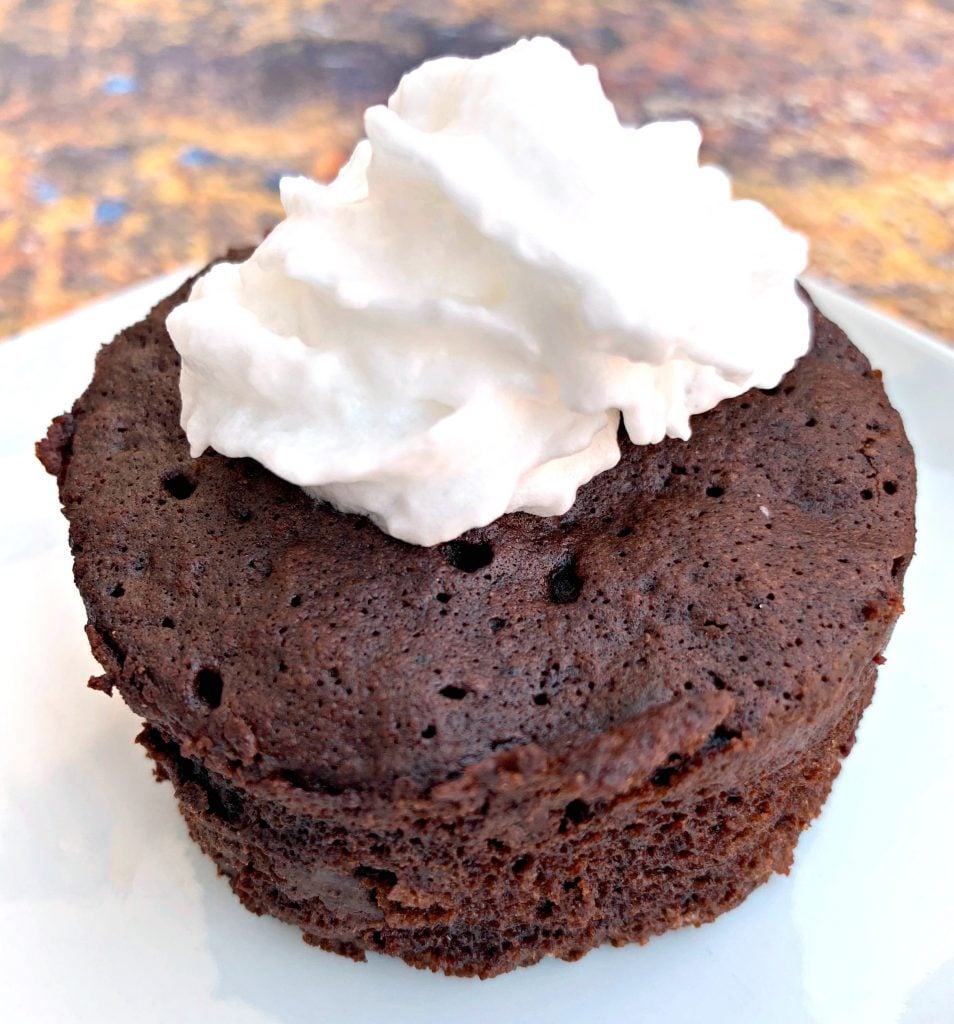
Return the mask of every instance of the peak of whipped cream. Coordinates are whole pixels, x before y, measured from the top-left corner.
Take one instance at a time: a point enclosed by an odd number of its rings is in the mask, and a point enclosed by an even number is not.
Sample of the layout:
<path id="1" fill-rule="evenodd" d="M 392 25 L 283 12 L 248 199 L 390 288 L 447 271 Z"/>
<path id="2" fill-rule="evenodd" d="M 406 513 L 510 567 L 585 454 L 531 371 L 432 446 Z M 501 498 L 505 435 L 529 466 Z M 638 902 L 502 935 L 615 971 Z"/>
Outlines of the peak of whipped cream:
<path id="1" fill-rule="evenodd" d="M 167 320 L 181 359 L 182 423 L 195 457 L 209 446 L 226 456 L 254 458 L 278 475 L 344 511 L 366 514 L 384 531 L 410 543 L 433 546 L 516 510 L 544 516 L 565 513 L 582 484 L 618 462 L 618 416 L 636 445 L 690 436 L 690 417 L 752 387 L 774 387 L 811 343 L 808 312 L 795 288 L 806 261 L 806 242 L 755 201 L 733 200 L 726 174 L 698 164 L 699 129 L 687 121 L 622 126 L 596 75 L 553 40 L 536 37 L 477 60 L 448 57 L 427 62 L 404 77 L 387 105 L 365 111 L 366 137 L 330 185 L 292 176 L 280 182 L 286 216 L 245 263 L 215 265 Z"/>

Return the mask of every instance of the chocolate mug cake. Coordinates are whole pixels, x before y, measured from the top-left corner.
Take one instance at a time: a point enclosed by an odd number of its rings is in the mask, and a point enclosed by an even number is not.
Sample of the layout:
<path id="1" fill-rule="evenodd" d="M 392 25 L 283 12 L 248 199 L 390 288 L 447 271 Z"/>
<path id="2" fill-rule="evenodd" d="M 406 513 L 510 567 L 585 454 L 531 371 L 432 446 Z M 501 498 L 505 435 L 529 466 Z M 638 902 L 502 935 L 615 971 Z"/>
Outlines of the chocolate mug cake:
<path id="1" fill-rule="evenodd" d="M 632 417 L 602 433 L 602 456 L 618 445 L 619 462 L 580 484 L 571 507 L 549 515 L 516 510 L 428 543 L 409 543 L 383 532 L 399 501 L 360 513 L 322 501 L 245 453 L 189 450 L 180 380 L 182 358 L 165 324 L 171 312 L 189 307 L 190 281 L 100 352 L 92 384 L 37 448 L 58 483 L 93 650 L 104 671 L 90 685 L 121 697 L 145 723 L 140 739 L 162 779 L 171 780 L 190 832 L 248 908 L 296 924 L 310 944 L 360 959 L 370 949 L 453 974 L 491 976 L 551 955 L 573 960 L 601 942 L 640 942 L 669 928 L 710 921 L 776 872 L 788 870 L 799 834 L 819 812 L 873 692 L 878 663 L 902 606 L 901 584 L 913 551 L 915 475 L 912 451 L 877 373 L 838 328 L 811 307 L 812 345 L 770 383 L 730 378 L 736 390 L 692 417 L 691 437 L 632 444 Z M 254 253 L 234 251 L 219 267 L 254 277 Z M 248 407 L 231 435 L 250 434 Z"/>

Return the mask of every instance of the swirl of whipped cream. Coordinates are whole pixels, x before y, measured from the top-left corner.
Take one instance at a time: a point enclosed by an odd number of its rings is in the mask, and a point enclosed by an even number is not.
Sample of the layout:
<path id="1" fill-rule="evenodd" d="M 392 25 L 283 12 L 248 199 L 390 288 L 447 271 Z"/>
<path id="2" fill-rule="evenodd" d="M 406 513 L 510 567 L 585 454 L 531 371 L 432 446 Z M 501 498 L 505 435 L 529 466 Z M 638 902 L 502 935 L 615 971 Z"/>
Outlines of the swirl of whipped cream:
<path id="1" fill-rule="evenodd" d="M 195 456 L 210 446 L 226 456 L 248 456 L 343 511 L 364 513 L 389 534 L 415 544 L 437 544 L 513 511 L 556 516 L 571 507 L 579 486 L 616 463 L 619 413 L 632 443 L 646 444 L 690 434 L 690 417 L 754 386 L 773 387 L 810 345 L 809 317 L 794 282 L 806 261 L 806 243 L 757 202 L 733 200 L 725 173 L 698 165 L 699 131 L 690 121 L 622 127 L 595 73 L 552 40 L 538 37 L 480 59 L 440 58 L 406 75 L 387 104 L 366 110 L 364 139 L 331 185 L 293 177 L 280 182 L 285 217 L 244 264 L 218 264 L 200 279 L 167 323 L 181 358 L 182 423 Z"/>

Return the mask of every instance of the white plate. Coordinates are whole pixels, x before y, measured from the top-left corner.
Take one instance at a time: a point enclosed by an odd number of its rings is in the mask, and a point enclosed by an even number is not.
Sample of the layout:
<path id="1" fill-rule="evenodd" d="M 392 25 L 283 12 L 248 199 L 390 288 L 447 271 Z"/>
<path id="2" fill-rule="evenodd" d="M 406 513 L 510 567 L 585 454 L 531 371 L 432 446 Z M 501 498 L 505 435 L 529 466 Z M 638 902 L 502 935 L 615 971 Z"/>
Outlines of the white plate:
<path id="1" fill-rule="evenodd" d="M 823 307 L 884 370 L 888 391 L 903 415 L 919 460 L 918 551 L 905 581 L 907 610 L 894 634 L 872 706 L 822 816 L 800 841 L 792 874 L 774 879 L 714 924 L 667 934 L 642 947 L 598 949 L 576 964 L 551 961 L 487 982 L 444 978 L 375 955 L 361 965 L 306 947 L 295 929 L 247 913 L 188 838 L 169 787 L 155 785 L 143 753 L 131 743 L 139 725 L 122 704 L 83 687 L 95 668 L 82 631 L 84 613 L 71 581 L 65 522 L 59 514 L 54 485 L 32 457 L 32 446 L 52 416 L 67 408 L 88 380 L 96 347 L 172 288 L 175 279 L 166 277 L 0 346 L 0 929 L 0 1019 L 10 1022 L 102 1022 L 242 1024 L 566 1022 L 813 1024 L 947 1024 L 954 1019 L 954 828 L 954 694 L 949 643 L 954 629 L 954 547 L 950 540 L 954 505 L 954 351 L 820 287 L 812 289 Z"/>

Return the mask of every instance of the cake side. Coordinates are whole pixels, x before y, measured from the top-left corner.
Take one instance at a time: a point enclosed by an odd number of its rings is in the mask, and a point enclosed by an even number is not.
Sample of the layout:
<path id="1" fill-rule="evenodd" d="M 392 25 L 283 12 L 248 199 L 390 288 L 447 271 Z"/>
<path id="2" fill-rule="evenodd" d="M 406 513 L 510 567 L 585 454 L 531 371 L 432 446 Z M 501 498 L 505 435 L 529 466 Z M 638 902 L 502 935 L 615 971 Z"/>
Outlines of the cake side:
<path id="1" fill-rule="evenodd" d="M 818 813 L 853 742 L 858 721 L 874 690 L 875 665 L 859 679 L 854 698 L 831 725 L 786 763 L 769 763 L 757 746 L 713 745 L 691 764 L 672 762 L 610 800 L 565 778 L 565 792 L 538 792 L 514 771 L 511 780 L 523 797 L 483 790 L 480 806 L 399 800 L 385 809 L 353 811 L 348 816 L 289 810 L 288 801 L 257 796 L 208 771 L 148 727 L 139 739 L 154 760 L 159 779 L 171 779 L 191 836 L 215 862 L 247 909 L 297 925 L 308 943 L 360 960 L 370 951 L 399 956 L 412 965 L 456 975 L 490 977 L 552 955 L 572 961 L 599 944 L 641 942 L 672 927 L 703 924 L 735 906 L 775 872 L 788 872 L 798 835 Z"/>

